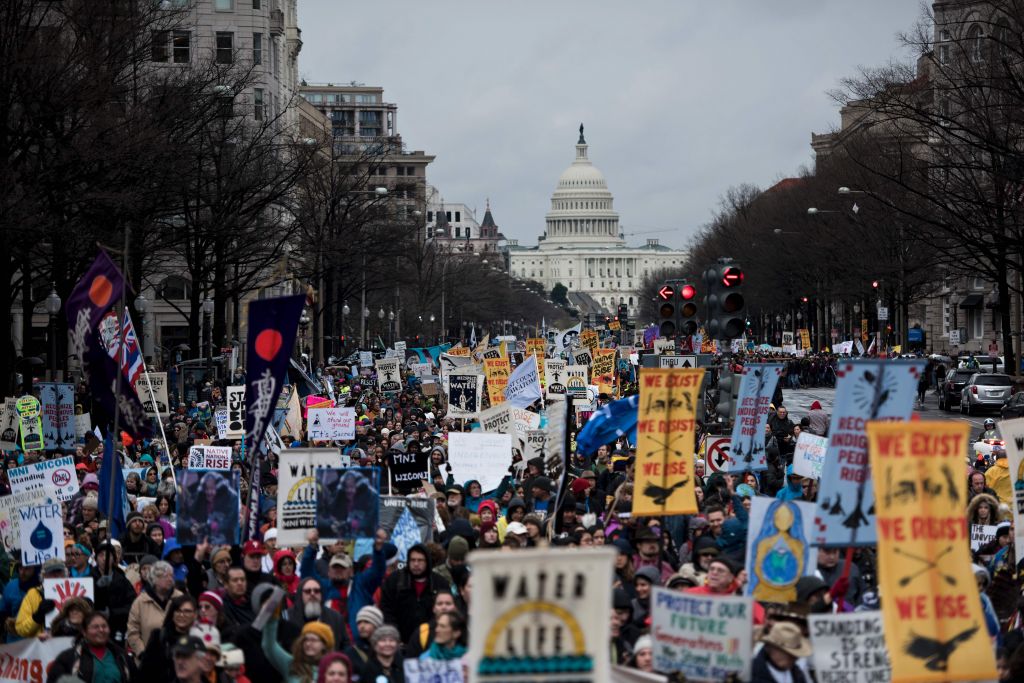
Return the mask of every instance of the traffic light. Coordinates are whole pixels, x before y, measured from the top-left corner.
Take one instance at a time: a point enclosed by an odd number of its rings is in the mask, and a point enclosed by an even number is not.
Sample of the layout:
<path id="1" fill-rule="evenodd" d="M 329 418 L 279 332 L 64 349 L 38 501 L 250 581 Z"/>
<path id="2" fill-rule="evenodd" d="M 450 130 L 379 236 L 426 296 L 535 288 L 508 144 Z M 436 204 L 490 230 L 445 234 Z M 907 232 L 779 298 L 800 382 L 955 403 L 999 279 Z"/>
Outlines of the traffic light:
<path id="1" fill-rule="evenodd" d="M 692 335 L 696 333 L 698 329 L 697 315 L 698 309 L 696 301 L 697 290 L 693 285 L 686 283 L 679 288 L 680 298 L 684 301 L 679 308 L 681 323 L 679 327 L 683 335 Z"/>
<path id="2" fill-rule="evenodd" d="M 628 304 L 618 304 L 617 314 L 618 313 L 617 317 L 623 327 L 626 327 L 628 324 Z"/>
<path id="3" fill-rule="evenodd" d="M 719 422 L 731 422 L 733 416 L 735 412 L 738 399 L 740 381 L 741 377 L 733 372 L 725 366 L 720 373 L 718 389 L 719 388 L 718 402 L 716 405 L 716 413 L 719 417 Z"/>
<path id="4" fill-rule="evenodd" d="M 710 339 L 721 340 L 731 340 L 741 337 L 745 328 L 745 303 L 742 291 L 744 276 L 742 268 L 730 259 L 723 258 L 714 266 L 705 272 L 704 279 L 708 293 L 705 300 L 708 308 L 708 331 Z"/>
<path id="5" fill-rule="evenodd" d="M 666 338 L 673 338 L 677 332 L 676 317 L 676 311 L 677 307 L 674 300 L 675 288 L 672 284 L 666 282 L 657 290 L 657 297 L 660 302 L 659 309 L 659 336 Z"/>

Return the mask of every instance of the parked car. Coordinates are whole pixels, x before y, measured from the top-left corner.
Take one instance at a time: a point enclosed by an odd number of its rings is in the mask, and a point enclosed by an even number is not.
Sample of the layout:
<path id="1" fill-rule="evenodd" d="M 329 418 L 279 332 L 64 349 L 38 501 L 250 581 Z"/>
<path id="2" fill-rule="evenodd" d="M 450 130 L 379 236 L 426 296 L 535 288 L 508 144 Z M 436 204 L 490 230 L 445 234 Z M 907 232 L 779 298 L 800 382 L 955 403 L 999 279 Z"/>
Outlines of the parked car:
<path id="1" fill-rule="evenodd" d="M 1004 373 L 1004 356 L 970 355 L 960 355 L 957 360 L 959 368 L 966 368 L 973 363 L 975 370 L 990 373 Z"/>
<path id="2" fill-rule="evenodd" d="M 950 411 L 960 403 L 961 392 L 968 379 L 973 375 L 980 371 L 976 369 L 957 368 L 948 371 L 939 389 L 939 408 L 943 410 Z"/>
<path id="3" fill-rule="evenodd" d="M 960 410 L 962 414 L 972 415 L 976 411 L 980 409 L 999 409 L 1013 392 L 1013 380 L 1009 375 L 996 373 L 985 373 L 979 372 L 970 377 L 961 391 Z"/>
<path id="4" fill-rule="evenodd" d="M 1024 392 L 1018 392 L 1004 402 L 1000 410 L 1002 419 L 1008 419 L 1024 417 Z"/>

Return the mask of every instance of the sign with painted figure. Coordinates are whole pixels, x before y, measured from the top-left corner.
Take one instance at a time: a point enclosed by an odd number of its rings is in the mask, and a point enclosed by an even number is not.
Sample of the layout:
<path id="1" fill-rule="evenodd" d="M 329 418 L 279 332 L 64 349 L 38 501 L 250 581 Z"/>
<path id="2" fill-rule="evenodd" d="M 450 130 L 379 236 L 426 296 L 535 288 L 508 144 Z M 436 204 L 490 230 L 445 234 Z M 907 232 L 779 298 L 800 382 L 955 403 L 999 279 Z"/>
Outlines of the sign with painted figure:
<path id="1" fill-rule="evenodd" d="M 591 329 L 587 329 L 580 333 L 579 338 L 580 345 L 591 352 L 594 356 L 599 346 L 599 337 L 597 332 Z"/>
<path id="2" fill-rule="evenodd" d="M 790 345 L 795 347 L 795 336 L 793 331 L 782 331 L 782 343 L 783 347 Z"/>
<path id="3" fill-rule="evenodd" d="M 384 393 L 401 391 L 402 387 L 402 379 L 398 358 L 385 358 L 375 360 L 377 376 L 377 381 L 379 390 Z"/>
<path id="4" fill-rule="evenodd" d="M 698 394 L 704 374 L 703 369 L 663 369 L 643 368 L 640 373 L 636 466 L 632 513 L 636 515 L 692 514 L 697 512 L 693 469 L 695 418 Z"/>
<path id="5" fill-rule="evenodd" d="M 470 623 L 479 625 L 480 631 L 471 638 L 466 660 L 471 680 L 479 683 L 513 681 L 551 682 L 571 680 L 582 683 L 603 683 L 610 679 L 608 607 L 610 603 L 614 553 L 608 548 L 592 548 L 567 553 L 548 549 L 527 549 L 509 553 L 474 552 L 472 556 L 474 597 L 470 606 Z"/>
<path id="6" fill-rule="evenodd" d="M 188 455 L 188 469 L 227 470 L 231 468 L 232 454 L 232 448 L 228 446 L 220 446 L 201 445 L 190 447 Z"/>
<path id="7" fill-rule="evenodd" d="M 968 449 L 969 423 L 919 421 L 902 424 L 871 421 L 866 426 L 876 510 L 879 593 L 887 597 L 881 602 L 884 631 L 892 663 L 893 681 L 950 681 L 991 680 L 996 678 L 995 661 L 970 557 L 967 519 L 963 513 L 968 496 L 963 470 L 963 458 Z"/>
<path id="8" fill-rule="evenodd" d="M 452 432 L 449 435 L 449 461 L 453 474 L 458 481 L 467 481 L 474 479 L 480 482 L 482 491 L 491 491 L 497 488 L 508 471 L 511 462 L 512 444 L 512 436 L 508 434 L 498 434 L 483 432 L 472 432 L 468 433 Z"/>
<path id="9" fill-rule="evenodd" d="M 240 472 L 220 469 L 178 469 L 176 476 L 179 487 L 177 503 L 177 541 L 183 545 L 194 545 L 205 542 L 215 545 L 230 545 L 239 543 Z"/>
<path id="10" fill-rule="evenodd" d="M 507 358 L 501 357 L 499 353 L 496 357 L 484 357 L 484 363 L 486 378 L 486 384 L 489 400 L 492 407 L 505 401 L 504 392 L 507 386 L 509 377 L 511 373 L 510 364 Z"/>
<path id="11" fill-rule="evenodd" d="M 607 349 L 599 348 L 594 353 L 592 368 L 593 372 L 593 383 L 599 386 L 601 392 L 610 394 L 614 393 L 615 387 L 615 369 L 617 354 L 617 349 Z"/>
<path id="12" fill-rule="evenodd" d="M 825 460 L 828 441 L 827 437 L 819 436 L 806 432 L 801 432 L 797 440 L 792 463 L 794 474 L 809 478 L 820 479 Z"/>
<path id="13" fill-rule="evenodd" d="M 59 458 L 37 462 L 8 470 L 8 477 L 12 493 L 22 493 L 30 491 L 45 491 L 50 498 L 55 501 L 65 502 L 71 500 L 79 490 L 79 483 L 75 470 L 75 463 L 72 455 Z"/>
<path id="14" fill-rule="evenodd" d="M 94 579 L 90 576 L 84 577 L 43 578 L 43 597 L 53 601 L 55 605 L 53 610 L 45 616 L 45 626 L 49 628 L 67 600 L 74 598 L 88 599 L 91 603 L 95 603 L 95 596 Z"/>
<path id="15" fill-rule="evenodd" d="M 567 362 L 559 359 L 545 359 L 545 371 L 546 381 L 545 392 L 547 400 L 560 400 L 564 399 L 567 392 Z"/>
<path id="16" fill-rule="evenodd" d="M 75 392 L 73 384 L 65 383 L 46 382 L 37 384 L 40 393 L 41 413 L 45 450 L 73 449 L 76 441 L 74 430 L 74 402 Z"/>
<path id="17" fill-rule="evenodd" d="M 846 683 L 888 683 L 891 679 L 891 668 L 885 643 L 881 613 L 877 611 L 830 614 L 810 614 L 808 618 L 810 636 L 813 652 L 811 662 L 820 682 L 832 681 Z"/>
<path id="18" fill-rule="evenodd" d="M 245 393 L 246 389 L 245 385 L 240 385 L 236 386 L 228 386 L 226 393 L 226 403 L 228 420 L 225 432 L 225 438 L 232 439 L 240 439 L 244 437 L 245 431 L 244 427 L 245 415 Z"/>
<path id="19" fill-rule="evenodd" d="M 277 517 L 278 541 L 280 548 L 305 544 L 307 531 L 316 528 L 317 491 L 315 475 L 318 470 L 339 467 L 343 464 L 338 450 L 333 448 L 300 448 L 286 450 L 281 453 L 278 471 Z M 321 542 L 331 542 L 336 539 L 321 538 Z"/>
<path id="20" fill-rule="evenodd" d="M 16 399 L 16 410 L 20 419 L 21 442 L 22 450 L 26 452 L 44 449 L 44 441 L 41 418 L 40 402 L 33 396 L 27 395 Z"/>
<path id="21" fill-rule="evenodd" d="M 573 399 L 585 399 L 587 396 L 587 389 L 589 374 L 589 366 L 580 364 L 571 364 L 566 366 L 566 390 L 567 396 Z"/>
<path id="22" fill-rule="evenodd" d="M 432 535 L 436 505 L 434 498 L 410 496 L 383 496 L 379 497 L 380 506 L 378 526 L 387 533 L 390 540 L 398 549 L 397 561 L 405 563 L 408 549 L 414 545 L 430 542 Z"/>
<path id="23" fill-rule="evenodd" d="M 20 533 L 21 562 L 23 566 L 39 566 L 53 557 L 65 561 L 63 527 L 63 521 L 60 504 L 54 503 L 33 507 L 18 509 Z"/>
<path id="24" fill-rule="evenodd" d="M 13 451 L 17 446 L 17 440 L 20 427 L 20 421 L 18 412 L 16 407 L 17 401 L 17 397 L 5 397 L 2 414 L 0 414 L 0 450 Z"/>
<path id="25" fill-rule="evenodd" d="M 751 598 L 731 595 L 695 595 L 654 586 L 651 598 L 651 626 L 655 671 L 681 672 L 687 681 L 724 681 L 733 674 L 739 674 L 739 680 L 749 680 L 751 658 L 753 606 Z"/>
<path id="26" fill-rule="evenodd" d="M 355 439 L 355 408 L 334 407 L 309 410 L 307 417 L 307 439 L 311 442 L 317 441 L 350 440 Z"/>
<path id="27" fill-rule="evenodd" d="M 9 550 L 19 547 L 21 537 L 20 526 L 20 516 L 17 510 L 48 504 L 50 497 L 45 490 L 37 489 L 29 491 L 0 496 L 0 540 L 5 548 Z"/>
<path id="28" fill-rule="evenodd" d="M 375 535 L 379 514 L 379 489 L 377 468 L 356 468 L 322 469 L 315 472 L 317 491 L 316 526 L 321 536 L 339 539 L 371 538 Z"/>
<path id="29" fill-rule="evenodd" d="M 1024 418 L 1000 421 L 998 425 L 999 432 L 1005 442 L 1013 499 L 1011 505 L 1013 515 L 1015 536 L 1014 541 L 1016 553 L 1015 557 L 1024 559 Z"/>
<path id="30" fill-rule="evenodd" d="M 166 372 L 149 372 L 140 377 L 136 389 L 143 407 L 149 417 L 157 417 L 168 414 L 169 410 L 168 393 L 168 381 Z M 152 387 L 152 394 L 149 392 Z"/>
<path id="31" fill-rule="evenodd" d="M 756 496 L 751 499 L 747 536 L 746 565 L 748 576 L 745 593 L 760 602 L 788 603 L 797 601 L 796 584 L 801 577 L 815 574 L 817 567 L 817 551 L 810 545 L 815 506 L 812 502 L 779 500 L 762 496 Z"/>
<path id="32" fill-rule="evenodd" d="M 875 498 L 872 483 L 872 471 L 868 464 L 866 425 L 870 420 L 907 421 L 911 415 L 916 395 L 917 380 L 924 367 L 924 361 L 848 360 L 840 363 L 836 372 L 838 378 L 835 400 L 828 435 L 828 447 L 822 472 L 815 523 L 816 544 L 837 547 L 874 545 L 877 539 L 874 516 Z"/>
<path id="33" fill-rule="evenodd" d="M 736 416 L 732 433 L 729 471 L 733 472 L 751 470 L 755 471 L 767 469 L 765 450 L 765 432 L 769 414 L 769 407 L 779 379 L 784 368 L 783 364 L 749 364 L 744 366 L 740 379 Z"/>
<path id="34" fill-rule="evenodd" d="M 484 387 L 484 376 L 477 374 L 452 373 L 445 376 L 444 383 L 446 387 L 448 405 L 446 416 L 456 418 L 474 418 L 480 414 Z"/>

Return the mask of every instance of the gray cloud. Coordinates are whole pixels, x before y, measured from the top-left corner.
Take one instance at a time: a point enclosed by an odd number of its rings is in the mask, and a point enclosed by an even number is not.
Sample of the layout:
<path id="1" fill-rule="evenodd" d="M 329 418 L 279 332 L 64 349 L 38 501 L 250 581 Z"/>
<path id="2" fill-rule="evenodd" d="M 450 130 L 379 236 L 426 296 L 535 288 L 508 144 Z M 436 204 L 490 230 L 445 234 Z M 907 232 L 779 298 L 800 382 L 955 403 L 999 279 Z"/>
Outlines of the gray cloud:
<path id="1" fill-rule="evenodd" d="M 446 199 L 480 207 L 490 196 L 495 218 L 506 235 L 531 245 L 542 232 L 550 195 L 562 170 L 572 162 L 578 124 L 585 122 L 592 160 L 606 175 L 626 232 L 672 229 L 670 233 L 650 234 L 680 248 L 711 215 L 721 194 L 731 185 L 748 182 L 764 187 L 812 162 L 810 132 L 825 132 L 837 123 L 838 111 L 825 92 L 862 65 L 878 65 L 903 54 L 894 34 L 910 27 L 918 15 L 918 4 L 904 0 L 862 0 L 852 3 L 777 0 L 769 2 L 650 0 L 617 3 L 607 0 L 524 0 L 498 3 L 445 0 L 379 0 L 370 3 L 300 0 L 299 19 L 304 44 L 300 57 L 300 75 L 311 82 L 358 82 L 385 87 L 385 100 L 399 104 L 398 126 L 408 147 L 438 155 L 427 174 Z M 649 235 L 635 235 L 628 241 L 639 243 Z"/>

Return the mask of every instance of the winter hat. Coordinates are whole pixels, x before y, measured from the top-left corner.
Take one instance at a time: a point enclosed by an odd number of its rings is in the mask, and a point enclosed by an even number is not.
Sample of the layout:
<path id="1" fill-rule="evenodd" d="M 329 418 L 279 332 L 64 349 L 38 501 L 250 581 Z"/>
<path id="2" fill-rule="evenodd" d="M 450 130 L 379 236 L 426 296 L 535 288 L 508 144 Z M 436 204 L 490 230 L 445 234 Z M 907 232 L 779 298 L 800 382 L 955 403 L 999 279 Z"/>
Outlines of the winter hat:
<path id="1" fill-rule="evenodd" d="M 819 577 L 814 575 L 800 577 L 796 583 L 797 597 L 797 602 L 806 604 L 811 596 L 820 591 L 827 591 L 829 587 L 827 583 Z"/>
<path id="2" fill-rule="evenodd" d="M 307 635 L 312 634 L 320 638 L 325 644 L 327 651 L 334 650 L 335 639 L 331 628 L 327 625 L 318 621 L 310 621 L 305 624 L 301 630 L 300 639 Z"/>
<path id="3" fill-rule="evenodd" d="M 732 558 L 726 555 L 716 556 L 712 561 L 712 563 L 717 563 L 722 565 L 728 569 L 734 576 L 739 574 L 743 567 L 742 563 L 736 561 Z"/>
<path id="4" fill-rule="evenodd" d="M 277 528 L 270 528 L 264 533 L 263 538 L 264 541 L 271 540 L 276 540 L 277 538 L 278 532 Z"/>
<path id="5" fill-rule="evenodd" d="M 650 635 L 641 635 L 636 641 L 633 647 L 633 652 L 637 653 L 645 649 L 653 649 L 653 642 Z"/>
<path id="6" fill-rule="evenodd" d="M 143 516 L 140 512 L 136 511 L 131 511 L 128 515 L 126 519 L 126 525 L 131 523 L 135 519 L 143 520 Z"/>
<path id="7" fill-rule="evenodd" d="M 80 487 L 84 490 L 94 490 L 98 491 L 99 487 L 99 481 L 97 475 L 93 473 L 90 473 L 85 476 Z"/>
<path id="8" fill-rule="evenodd" d="M 649 566 L 645 566 L 637 570 L 635 574 L 635 579 L 643 579 L 655 586 L 661 586 L 660 573 L 655 567 Z"/>
<path id="9" fill-rule="evenodd" d="M 449 542 L 448 549 L 448 559 L 455 561 L 464 561 L 469 551 L 469 545 L 465 538 L 461 536 L 456 536 Z"/>
<path id="10" fill-rule="evenodd" d="M 617 549 L 620 554 L 631 555 L 633 554 L 633 548 L 627 539 L 623 538 L 617 538 L 610 544 Z"/>
<path id="11" fill-rule="evenodd" d="M 335 661 L 341 661 L 345 666 L 347 672 L 346 681 L 348 682 L 352 680 L 353 664 L 349 657 L 342 653 L 338 652 L 331 652 L 324 655 L 321 659 L 318 665 L 317 683 L 324 683 L 329 668 Z"/>
<path id="12" fill-rule="evenodd" d="M 371 645 L 374 646 L 382 639 L 386 637 L 392 638 L 401 643 L 401 639 L 400 634 L 397 628 L 389 624 L 384 624 L 376 629 L 370 638 Z"/>
<path id="13" fill-rule="evenodd" d="M 221 640 L 219 630 L 211 624 L 200 623 L 193 626 L 190 631 L 190 635 L 201 639 L 207 651 L 215 651 L 219 657 L 221 650 Z"/>
<path id="14" fill-rule="evenodd" d="M 223 608 L 223 600 L 219 595 L 211 591 L 205 591 L 199 596 L 198 601 L 201 602 L 206 602 L 213 605 L 220 612 Z"/>
<path id="15" fill-rule="evenodd" d="M 245 662 L 244 652 L 232 643 L 224 643 L 222 646 L 222 654 L 218 665 L 222 668 L 240 666 L 244 666 Z"/>
<path id="16" fill-rule="evenodd" d="M 231 559 L 231 555 L 230 548 L 226 546 L 223 546 L 214 551 L 211 558 L 211 565 L 215 565 L 221 559 L 227 559 L 230 563 Z"/>
<path id="17" fill-rule="evenodd" d="M 820 410 L 823 408 L 822 407 L 819 401 L 815 400 L 810 406 L 810 410 Z"/>
<path id="18" fill-rule="evenodd" d="M 489 521 L 487 522 L 482 522 L 480 526 L 480 530 L 481 537 L 487 532 L 495 528 L 495 523 Z M 450 553 L 450 546 L 449 551 Z"/>
<path id="19" fill-rule="evenodd" d="M 584 495 L 584 494 L 589 487 L 591 482 L 587 479 L 583 478 L 576 478 L 571 485 L 571 490 L 573 495 L 578 498 Z"/>
<path id="20" fill-rule="evenodd" d="M 384 623 L 384 617 L 382 612 L 379 608 L 369 605 L 360 609 L 357 614 L 356 623 L 363 622 L 369 623 L 376 628 L 380 628 Z"/>
<path id="21" fill-rule="evenodd" d="M 497 519 L 498 515 L 497 510 L 497 506 L 493 500 L 488 499 L 483 501 L 479 503 L 478 507 L 478 511 L 481 512 L 485 509 L 489 509 L 492 513 L 493 518 Z"/>

